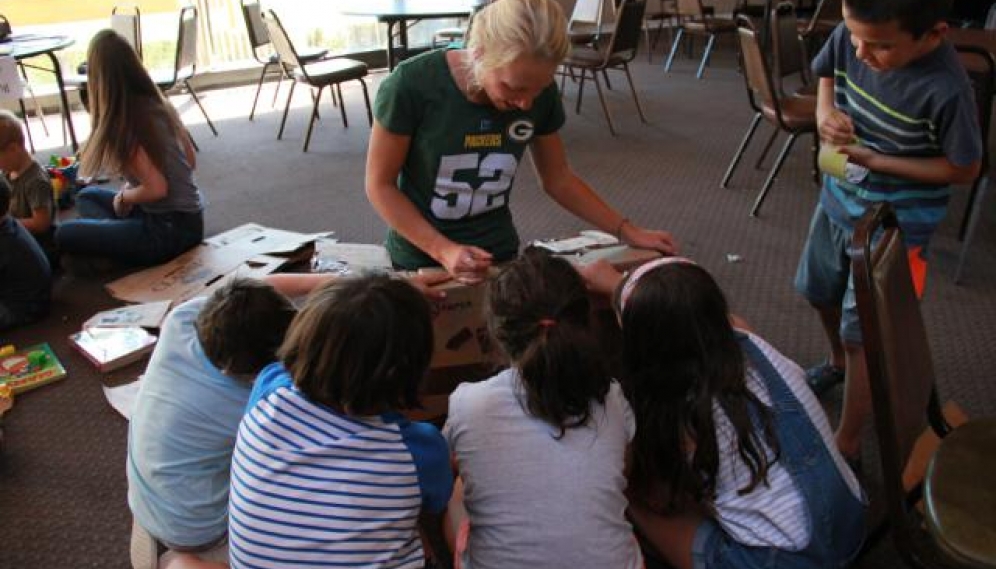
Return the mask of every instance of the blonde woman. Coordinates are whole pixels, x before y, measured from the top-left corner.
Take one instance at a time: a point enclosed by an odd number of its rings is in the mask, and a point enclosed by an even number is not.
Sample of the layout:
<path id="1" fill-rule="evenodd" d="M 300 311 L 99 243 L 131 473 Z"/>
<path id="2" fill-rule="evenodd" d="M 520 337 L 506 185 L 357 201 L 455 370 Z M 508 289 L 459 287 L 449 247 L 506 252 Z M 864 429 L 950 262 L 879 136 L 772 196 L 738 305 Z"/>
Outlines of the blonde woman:
<path id="1" fill-rule="evenodd" d="M 81 154 L 82 175 L 111 174 L 124 176 L 126 182 L 121 189 L 91 188 L 82 190 L 77 197 L 78 219 L 60 224 L 55 240 L 61 252 L 85 259 L 90 256 L 105 257 L 124 264 L 147 265 L 165 262 L 200 242 L 203 236 L 203 201 L 192 175 L 196 161 L 190 138 L 174 110 L 151 79 L 131 46 L 112 30 L 102 30 L 91 41 L 88 51 L 88 83 L 92 133 Z"/>
<path id="2" fill-rule="evenodd" d="M 564 208 L 596 227 L 616 235 L 632 245 L 673 253 L 677 244 L 668 232 L 643 229 L 607 205 L 569 166 L 559 132 L 566 118 L 553 78 L 557 67 L 569 51 L 566 21 L 559 5 L 552 0 L 499 0 L 476 14 L 466 48 L 430 52 L 404 62 L 381 84 L 375 104 L 375 122 L 370 140 L 366 170 L 366 192 L 374 208 L 390 227 L 386 244 L 395 265 L 408 269 L 439 264 L 459 280 L 470 283 L 480 281 L 490 264 L 514 258 L 520 243 L 509 210 L 510 189 L 526 148 L 530 148 L 545 192 Z"/>

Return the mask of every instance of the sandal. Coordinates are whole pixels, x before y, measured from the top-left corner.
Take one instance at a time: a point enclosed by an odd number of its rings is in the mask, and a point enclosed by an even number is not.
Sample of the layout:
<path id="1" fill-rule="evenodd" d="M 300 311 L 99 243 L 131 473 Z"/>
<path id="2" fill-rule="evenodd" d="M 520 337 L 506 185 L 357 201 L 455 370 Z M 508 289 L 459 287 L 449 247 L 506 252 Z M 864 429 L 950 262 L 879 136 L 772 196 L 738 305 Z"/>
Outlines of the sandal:
<path id="1" fill-rule="evenodd" d="M 831 365 L 828 361 L 808 369 L 806 372 L 806 382 L 817 397 L 821 397 L 828 391 L 836 385 L 844 383 L 845 375 L 845 369 Z"/>

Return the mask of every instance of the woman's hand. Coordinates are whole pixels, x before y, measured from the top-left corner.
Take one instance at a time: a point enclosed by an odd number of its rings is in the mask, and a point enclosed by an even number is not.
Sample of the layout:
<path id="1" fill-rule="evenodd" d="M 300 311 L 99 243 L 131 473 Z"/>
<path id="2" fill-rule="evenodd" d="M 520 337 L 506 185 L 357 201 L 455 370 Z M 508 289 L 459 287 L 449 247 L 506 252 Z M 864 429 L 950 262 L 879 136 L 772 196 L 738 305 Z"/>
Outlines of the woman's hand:
<path id="1" fill-rule="evenodd" d="M 128 187 L 127 185 L 114 196 L 112 205 L 115 213 L 119 218 L 124 218 L 129 216 L 132 210 L 133 206 L 125 201 L 125 191 Z"/>
<path id="2" fill-rule="evenodd" d="M 655 250 L 660 252 L 665 255 L 674 255 L 678 253 L 678 245 L 672 234 L 666 231 L 658 230 L 650 230 L 631 224 L 628 220 L 624 220 L 620 229 L 619 234 L 620 239 L 625 243 L 631 246 L 639 248 Z"/>
<path id="3" fill-rule="evenodd" d="M 477 284 L 483 281 L 487 275 L 488 270 L 492 264 L 492 255 L 486 251 L 477 247 L 453 243 L 444 248 L 437 260 L 455 280 L 465 284 Z"/>
<path id="4" fill-rule="evenodd" d="M 578 271 L 590 291 L 608 296 L 612 294 L 624 276 L 606 260 L 602 259 L 593 263 L 577 266 Z"/>

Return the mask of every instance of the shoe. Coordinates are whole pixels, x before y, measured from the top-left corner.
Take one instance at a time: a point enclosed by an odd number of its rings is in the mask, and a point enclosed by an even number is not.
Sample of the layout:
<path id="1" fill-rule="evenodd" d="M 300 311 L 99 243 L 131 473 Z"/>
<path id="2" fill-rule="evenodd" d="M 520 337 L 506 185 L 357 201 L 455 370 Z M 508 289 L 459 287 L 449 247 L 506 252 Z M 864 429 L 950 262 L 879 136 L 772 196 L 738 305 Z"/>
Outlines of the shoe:
<path id="1" fill-rule="evenodd" d="M 159 563 L 158 548 L 155 538 L 147 531 L 143 528 L 133 519 L 130 544 L 130 555 L 131 565 L 133 569 L 156 569 Z"/>
<path id="2" fill-rule="evenodd" d="M 844 382 L 845 376 L 845 369 L 831 365 L 828 361 L 808 369 L 806 372 L 806 382 L 817 397 L 821 397 L 828 391 L 835 386 Z"/>

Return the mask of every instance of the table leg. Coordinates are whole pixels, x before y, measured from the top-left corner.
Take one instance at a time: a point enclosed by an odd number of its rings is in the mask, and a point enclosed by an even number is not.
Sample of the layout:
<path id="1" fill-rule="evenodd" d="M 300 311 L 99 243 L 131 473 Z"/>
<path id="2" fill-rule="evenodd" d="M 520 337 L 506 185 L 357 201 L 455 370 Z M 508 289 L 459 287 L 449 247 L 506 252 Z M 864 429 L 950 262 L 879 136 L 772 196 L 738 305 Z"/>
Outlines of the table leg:
<path id="1" fill-rule="evenodd" d="M 60 64 L 55 52 L 49 51 L 47 54 L 52 63 L 55 76 L 59 92 L 62 109 L 63 119 L 66 123 L 72 150 L 73 154 L 78 151 L 78 145 L 72 120 L 71 113 L 66 92 Z"/>
<path id="2" fill-rule="evenodd" d="M 395 65 L 394 42 L 394 36 L 393 29 L 396 22 L 394 21 L 387 21 L 387 28 L 388 39 L 387 48 L 387 63 L 389 71 L 393 71 Z"/>

